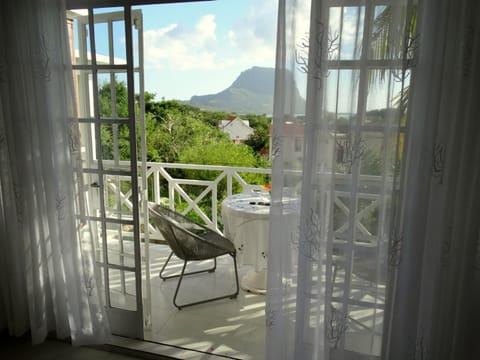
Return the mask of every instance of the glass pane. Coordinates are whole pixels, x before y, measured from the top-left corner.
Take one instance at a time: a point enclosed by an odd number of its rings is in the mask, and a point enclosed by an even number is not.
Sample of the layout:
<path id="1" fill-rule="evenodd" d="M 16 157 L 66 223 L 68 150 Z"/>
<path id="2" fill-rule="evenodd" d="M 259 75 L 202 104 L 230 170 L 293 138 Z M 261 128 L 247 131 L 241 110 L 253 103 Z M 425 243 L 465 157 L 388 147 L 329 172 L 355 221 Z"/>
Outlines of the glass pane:
<path id="1" fill-rule="evenodd" d="M 84 178 L 84 187 L 87 191 L 87 197 L 86 201 L 87 205 L 87 215 L 96 217 L 100 217 L 100 185 L 98 175 L 94 174 L 84 173 L 83 180 Z"/>
<path id="2" fill-rule="evenodd" d="M 348 318 L 346 313 L 343 309 L 342 303 L 332 302 L 329 314 L 327 314 L 325 332 L 326 330 L 326 337 L 332 349 L 337 349 L 344 339 L 346 330 L 348 329 Z"/>
<path id="3" fill-rule="evenodd" d="M 381 344 L 383 321 L 383 310 L 367 307 L 350 305 L 347 319 L 348 323 L 345 334 L 345 349 L 364 354 L 379 356 L 381 349 Z"/>
<path id="4" fill-rule="evenodd" d="M 138 68 L 140 60 L 139 55 L 140 51 L 139 47 L 139 43 L 140 39 L 139 38 L 140 34 L 139 29 L 143 26 L 142 24 L 143 22 L 141 10 L 133 10 L 132 12 L 133 24 L 132 28 L 133 46 L 133 64 L 134 68 Z"/>
<path id="5" fill-rule="evenodd" d="M 120 220 L 132 220 L 133 218 L 131 192 L 131 180 L 129 176 L 116 176 L 106 175 L 104 181 L 105 189 L 104 194 L 106 214 L 106 218 L 112 218 Z"/>
<path id="6" fill-rule="evenodd" d="M 365 148 L 365 141 L 362 136 L 363 134 L 358 136 L 354 136 L 351 131 L 347 128 L 345 133 L 339 132 L 335 135 L 335 142 L 336 140 L 335 148 L 336 172 L 346 174 L 351 174 L 358 162 L 360 160 Z M 356 121 L 356 116 L 350 119 L 350 121 Z M 349 188 L 345 187 L 346 191 L 349 191 Z"/>
<path id="7" fill-rule="evenodd" d="M 79 123 L 80 135 L 80 140 L 82 152 L 82 167 L 85 169 L 96 169 L 97 167 L 96 159 L 97 159 L 96 151 L 95 136 L 95 124 L 91 123 Z"/>
<path id="8" fill-rule="evenodd" d="M 373 23 L 371 29 L 369 58 L 379 60 L 398 60 L 402 58 L 404 49 L 403 40 L 403 35 L 405 31 L 405 16 L 409 13 L 404 5 L 397 4 L 399 5 L 394 7 L 385 5 L 375 6 Z M 398 34 L 402 34 L 402 36 L 395 36 Z M 391 36 L 394 31 L 395 35 Z M 395 7 L 395 11 L 391 10 Z"/>
<path id="9" fill-rule="evenodd" d="M 112 24 L 113 36 L 114 60 L 114 64 L 118 65 L 127 63 L 126 58 L 126 44 L 125 27 L 125 23 L 124 19 L 119 21 L 114 21 Z"/>
<path id="10" fill-rule="evenodd" d="M 106 300 L 105 281 L 105 269 L 103 266 L 99 266 L 98 268 L 97 275 L 97 279 L 98 293 L 99 293 L 104 304 L 106 304 Z"/>
<path id="11" fill-rule="evenodd" d="M 101 9 L 94 9 L 95 34 L 96 56 L 96 60 L 98 65 L 119 64 L 126 64 L 124 17 L 123 8 L 103 8 Z"/>
<path id="12" fill-rule="evenodd" d="M 93 80 L 92 72 L 88 70 L 73 70 L 73 76 L 74 86 L 76 98 L 77 113 L 79 118 L 94 118 L 94 109 L 92 100 L 93 98 Z"/>
<path id="13" fill-rule="evenodd" d="M 335 233 L 335 237 L 340 240 L 348 238 L 349 224 L 349 214 L 350 200 L 349 195 L 341 196 L 337 194 L 335 198 L 334 206 L 333 227 Z"/>
<path id="14" fill-rule="evenodd" d="M 337 125 L 348 125 L 355 121 L 354 117 L 357 113 L 357 109 L 359 85 L 359 70 L 345 69 L 339 70 L 330 70 L 327 79 L 327 96 L 325 100 L 327 111 L 332 114 L 332 120 L 337 121 Z"/>
<path id="15" fill-rule="evenodd" d="M 95 41 L 96 61 L 98 65 L 106 65 L 110 63 L 109 54 L 109 46 L 108 27 L 107 23 L 101 22 L 103 23 L 95 23 L 94 25 L 95 37 Z"/>
<path id="16" fill-rule="evenodd" d="M 340 40 L 342 11 L 342 7 L 330 7 L 329 10 L 329 60 L 339 60 L 340 44 Z"/>
<path id="17" fill-rule="evenodd" d="M 140 109 L 140 100 L 139 96 L 140 92 L 140 76 L 139 72 L 134 72 L 134 84 L 135 104 L 135 120 L 138 121 L 140 120 L 140 114 L 141 116 Z"/>
<path id="18" fill-rule="evenodd" d="M 98 81 L 99 111 L 100 117 L 107 118 L 128 118 L 128 102 L 127 79 L 126 73 L 111 72 L 109 73 L 102 73 L 98 74 Z"/>
<path id="19" fill-rule="evenodd" d="M 129 225 L 107 222 L 107 239 L 108 259 L 108 263 L 117 265 L 133 267 L 134 265 L 134 257 L 133 234 L 133 225 Z"/>
<path id="20" fill-rule="evenodd" d="M 383 70 L 378 69 L 370 71 L 369 76 L 370 82 L 368 90 L 365 125 L 376 125 L 397 124 L 402 97 L 401 95 L 403 75 L 400 70 Z"/>
<path id="21" fill-rule="evenodd" d="M 385 258 L 381 256 L 380 246 L 379 248 L 376 243 L 368 243 L 363 240 L 356 240 L 352 272 L 352 287 L 351 298 L 360 301 L 371 303 L 376 303 L 383 300 L 385 286 L 387 269 L 386 268 Z M 370 288 L 376 291 L 368 291 Z M 355 288 L 359 289 L 356 293 Z"/>
<path id="22" fill-rule="evenodd" d="M 96 261 L 101 263 L 105 263 L 103 244 L 102 227 L 102 226 L 101 222 L 97 221 L 90 221 L 90 228 L 94 238 L 95 242 L 95 251 Z"/>
<path id="23" fill-rule="evenodd" d="M 129 124 L 101 124 L 101 136 L 102 160 L 112 160 L 116 163 L 106 162 L 105 164 L 109 168 L 123 168 L 130 169 L 130 163 L 124 163 L 122 164 L 118 162 L 121 161 L 130 160 L 130 129 Z"/>
<path id="24" fill-rule="evenodd" d="M 101 222 L 97 221 L 89 220 L 86 224 L 81 230 L 81 238 L 82 248 L 86 249 L 93 246 L 95 253 L 95 260 L 99 263 L 103 263 L 103 242 Z"/>
<path id="25" fill-rule="evenodd" d="M 68 33 L 71 52 L 72 65 L 86 65 L 90 63 L 91 56 L 88 17 L 88 10 L 84 9 L 67 11 L 67 15 Z"/>
<path id="26" fill-rule="evenodd" d="M 379 199 L 373 199 L 370 197 L 366 198 L 362 198 L 362 194 L 358 194 L 357 215 L 357 231 L 358 237 L 362 239 L 365 243 L 369 243 L 378 234 L 379 216 Z"/>
<path id="27" fill-rule="evenodd" d="M 365 7 L 344 7 L 340 21 L 340 25 L 336 27 L 340 30 L 340 40 L 341 42 L 339 52 L 339 60 L 356 60 L 361 57 L 363 36 L 364 21 Z"/>
<path id="28" fill-rule="evenodd" d="M 136 287 L 135 272 L 113 269 L 108 269 L 110 297 L 110 306 L 121 309 L 133 311 L 137 311 L 136 298 Z"/>
<path id="29" fill-rule="evenodd" d="M 332 260 L 332 297 L 335 299 L 340 299 L 344 296 L 345 290 L 346 268 L 346 256 L 344 250 L 340 247 L 334 245 L 333 249 Z"/>
<path id="30" fill-rule="evenodd" d="M 360 173 L 363 175 L 372 175 L 379 176 L 383 174 L 385 170 L 384 167 L 384 156 L 383 152 L 385 143 L 384 142 L 384 134 L 380 132 L 373 132 L 365 133 L 365 131 L 362 135 L 363 144 L 360 162 Z"/>

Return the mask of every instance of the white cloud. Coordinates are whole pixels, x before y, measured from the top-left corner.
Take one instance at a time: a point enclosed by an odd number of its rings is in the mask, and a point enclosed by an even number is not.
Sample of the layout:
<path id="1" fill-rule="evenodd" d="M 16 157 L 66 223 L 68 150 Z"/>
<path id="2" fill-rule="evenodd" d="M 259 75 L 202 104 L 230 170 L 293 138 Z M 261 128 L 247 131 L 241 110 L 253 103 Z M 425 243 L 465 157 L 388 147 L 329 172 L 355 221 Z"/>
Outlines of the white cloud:
<path id="1" fill-rule="evenodd" d="M 146 69 L 167 69 L 185 71 L 194 69 L 203 70 L 211 70 L 235 66 L 246 68 L 256 65 L 261 66 L 274 66 L 277 0 L 251 0 L 249 9 L 247 13 L 232 21 L 231 28 L 220 34 L 217 25 L 215 15 L 211 14 L 204 15 L 190 28 L 177 24 L 173 24 L 157 29 L 145 31 L 144 36 Z"/>
<path id="2" fill-rule="evenodd" d="M 214 15 L 209 14 L 204 16 L 198 21 L 193 29 L 186 29 L 182 28 L 177 24 L 171 24 L 159 29 L 149 30 L 145 31 L 144 36 L 146 67 L 148 69 L 173 69 L 177 70 L 208 69 L 214 66 L 215 61 L 216 25 Z"/>
<path id="3" fill-rule="evenodd" d="M 210 14 L 203 17 L 200 20 L 196 25 L 196 32 L 199 36 L 199 37 L 203 42 L 205 44 L 213 41 L 214 42 L 216 38 L 216 27 L 215 16 Z"/>
<path id="4" fill-rule="evenodd" d="M 242 66 L 247 67 L 256 65 L 274 67 L 276 39 L 277 0 L 251 0 L 248 11 L 241 17 L 234 22 L 231 29 L 227 32 L 226 39 L 231 49 L 235 54 L 235 63 Z"/>
<path id="5" fill-rule="evenodd" d="M 161 96 L 187 99 L 192 95 L 198 95 L 217 92 L 229 86 L 240 72 L 254 66 L 263 66 L 274 67 L 275 58 L 276 36 L 277 0 L 249 0 L 248 9 L 245 13 L 230 14 L 228 19 L 224 15 L 208 13 L 192 21 L 183 23 L 177 22 L 156 29 L 144 30 L 144 41 L 145 63 L 147 88 Z"/>

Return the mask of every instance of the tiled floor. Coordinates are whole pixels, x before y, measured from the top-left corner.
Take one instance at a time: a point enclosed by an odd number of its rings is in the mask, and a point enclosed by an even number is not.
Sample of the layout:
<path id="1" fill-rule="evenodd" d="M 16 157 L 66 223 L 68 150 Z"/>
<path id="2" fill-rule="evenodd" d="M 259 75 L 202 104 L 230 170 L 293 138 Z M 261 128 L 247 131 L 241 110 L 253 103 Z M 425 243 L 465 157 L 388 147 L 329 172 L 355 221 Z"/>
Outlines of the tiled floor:
<path id="1" fill-rule="evenodd" d="M 264 319 L 265 297 L 240 290 L 237 299 L 226 299 L 193 306 L 178 310 L 172 302 L 177 280 L 173 279 L 163 281 L 158 277 L 158 273 L 168 254 L 168 247 L 159 245 L 151 248 L 152 258 L 152 328 L 146 331 L 145 338 L 149 340 L 192 349 L 216 355 L 221 355 L 241 359 L 262 359 L 264 355 L 265 330 Z M 223 256 L 218 259 L 217 270 L 213 273 L 206 273 L 189 276 L 184 278 L 178 299 L 179 303 L 200 300 L 206 297 L 217 296 L 234 292 L 234 274 L 231 256 Z M 178 259 L 168 268 L 174 271 L 178 270 L 182 263 Z M 208 268 L 212 262 L 203 262 L 191 268 Z M 250 268 L 239 266 L 239 280 Z"/>
<path id="2" fill-rule="evenodd" d="M 216 359 L 223 357 L 238 359 L 263 359 L 265 352 L 265 297 L 240 290 L 238 299 L 226 299 L 185 308 L 178 310 L 172 302 L 178 279 L 161 280 L 158 274 L 170 251 L 167 245 L 152 245 L 150 249 L 151 272 L 152 319 L 150 328 L 145 330 L 145 339 L 152 343 L 132 344 L 134 348 L 144 351 L 154 351 L 158 354 L 166 355 L 181 359 L 195 360 Z M 350 293 L 350 304 L 345 335 L 345 349 L 371 355 L 380 353 L 385 286 L 373 287 L 369 281 L 353 275 Z M 220 295 L 232 293 L 234 288 L 234 273 L 231 257 L 225 256 L 218 259 L 217 270 L 213 273 L 203 273 L 185 277 L 177 299 L 180 304 Z M 338 271 L 334 295 L 341 300 L 342 294 L 341 286 L 345 271 L 341 267 Z M 173 272 L 180 271 L 183 262 L 177 259 L 169 265 L 168 270 Z M 211 267 L 211 262 L 192 264 L 191 270 L 205 269 Z M 239 281 L 252 268 L 239 266 Z M 114 286 L 120 291 L 120 280 L 112 278 Z M 154 342 L 172 346 L 172 348 L 156 347 Z M 131 287 L 129 283 L 133 277 L 126 276 L 127 290 Z"/>

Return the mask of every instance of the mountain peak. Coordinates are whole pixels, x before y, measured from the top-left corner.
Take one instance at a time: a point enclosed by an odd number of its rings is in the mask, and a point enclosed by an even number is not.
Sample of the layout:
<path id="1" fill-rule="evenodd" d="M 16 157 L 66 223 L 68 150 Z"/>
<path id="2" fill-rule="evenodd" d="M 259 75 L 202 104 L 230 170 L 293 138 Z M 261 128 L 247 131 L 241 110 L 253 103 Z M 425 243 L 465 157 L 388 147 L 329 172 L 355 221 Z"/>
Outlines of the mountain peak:
<path id="1" fill-rule="evenodd" d="M 271 68 L 255 66 L 242 72 L 232 84 L 230 88 L 246 89 L 258 94 L 273 94 L 275 70 Z"/>
<path id="2" fill-rule="evenodd" d="M 216 94 L 197 96 L 193 96 L 188 103 L 204 109 L 219 110 L 241 114 L 251 113 L 258 114 L 273 114 L 273 99 L 275 75 L 275 69 L 264 67 L 255 66 L 241 72 L 240 74 L 230 87 Z M 295 85 L 295 90 L 293 95 L 295 99 L 295 103 L 301 106 L 305 104 L 305 100 L 300 95 Z M 294 81 L 292 73 L 291 80 Z"/>

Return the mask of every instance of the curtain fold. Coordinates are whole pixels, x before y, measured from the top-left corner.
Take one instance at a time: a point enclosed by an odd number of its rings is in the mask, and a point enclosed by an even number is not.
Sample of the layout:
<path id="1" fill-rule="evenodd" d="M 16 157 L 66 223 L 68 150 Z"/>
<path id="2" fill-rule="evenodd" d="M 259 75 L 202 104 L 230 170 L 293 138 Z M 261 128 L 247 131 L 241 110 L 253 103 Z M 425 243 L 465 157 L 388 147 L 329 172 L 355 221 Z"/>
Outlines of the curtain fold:
<path id="1" fill-rule="evenodd" d="M 76 170 L 81 150 L 78 146 L 78 124 L 75 117 L 75 103 L 64 0 L 44 1 L 21 0 L 13 2 L 2 2 L 0 17 L 2 44 L 0 51 L 0 138 L 1 190 L 0 219 L 2 223 L 1 302 L 5 323 L 0 324 L 8 329 L 11 335 L 19 336 L 30 329 L 34 343 L 42 342 L 50 331 L 55 331 L 59 338 L 71 337 L 73 344 L 102 343 L 109 337 L 109 327 L 100 292 L 97 288 L 93 245 L 79 235 L 88 230 L 79 222 L 76 216 L 83 192 L 78 186 L 80 178 Z"/>
<path id="2" fill-rule="evenodd" d="M 410 102 L 410 125 L 402 209 L 403 217 L 398 223 L 402 233 L 401 260 L 396 271 L 396 283 L 391 298 L 391 333 L 389 337 L 387 359 L 403 359 L 408 356 L 420 359 L 450 359 L 477 358 L 480 354 L 478 340 L 480 312 L 477 307 L 480 289 L 478 274 L 480 195 L 479 191 L 480 129 L 477 103 L 480 98 L 480 27 L 478 23 L 480 5 L 475 1 L 426 1 L 421 2 L 420 15 L 418 61 L 415 71 L 415 83 Z"/>
<path id="3" fill-rule="evenodd" d="M 480 59 L 479 4 L 471 0 L 454 1 L 443 0 L 403 1 L 281 0 L 279 4 L 275 97 L 272 143 L 272 201 L 270 231 L 266 317 L 267 333 L 267 359 L 465 359 L 479 355 L 475 337 L 479 332 L 479 271 L 479 191 L 480 127 L 476 110 L 480 92 L 479 69 Z M 293 198 L 299 205 L 294 213 L 283 204 Z"/>

